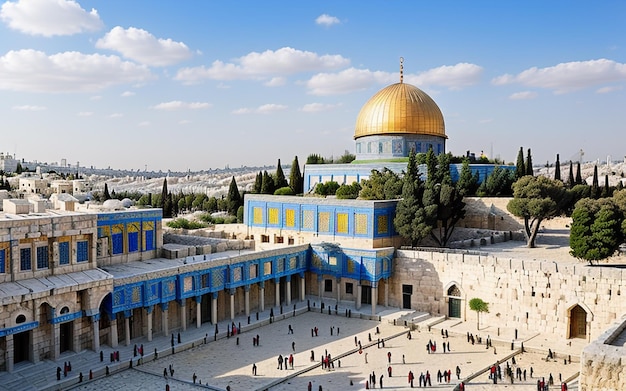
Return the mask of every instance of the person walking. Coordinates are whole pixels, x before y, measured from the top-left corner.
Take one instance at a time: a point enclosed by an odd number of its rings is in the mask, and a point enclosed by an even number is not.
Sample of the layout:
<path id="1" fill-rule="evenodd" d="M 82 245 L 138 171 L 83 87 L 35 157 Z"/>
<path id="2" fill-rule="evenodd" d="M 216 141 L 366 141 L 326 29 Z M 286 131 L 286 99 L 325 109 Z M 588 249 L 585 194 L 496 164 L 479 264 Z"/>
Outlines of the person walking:
<path id="1" fill-rule="evenodd" d="M 255 363 L 253 363 L 252 370 L 253 377 L 254 376 L 258 375 L 257 374 L 257 367 Z"/>
<path id="2" fill-rule="evenodd" d="M 391 353 L 390 350 L 387 354 L 388 360 L 389 365 L 391 362 Z"/>

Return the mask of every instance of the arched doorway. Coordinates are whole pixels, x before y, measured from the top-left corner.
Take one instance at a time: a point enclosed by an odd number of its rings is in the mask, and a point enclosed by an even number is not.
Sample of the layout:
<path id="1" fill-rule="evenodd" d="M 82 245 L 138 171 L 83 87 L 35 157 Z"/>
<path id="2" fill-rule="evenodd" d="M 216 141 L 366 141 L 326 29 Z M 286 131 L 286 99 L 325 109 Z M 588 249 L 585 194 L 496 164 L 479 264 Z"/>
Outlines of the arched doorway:
<path id="1" fill-rule="evenodd" d="M 586 338 L 587 334 L 587 313 L 580 305 L 576 305 L 570 309 L 569 326 L 569 338 Z"/>
<path id="2" fill-rule="evenodd" d="M 17 333 L 13 335 L 14 351 L 14 363 L 17 363 L 30 360 L 31 337 L 32 331 L 28 330 L 23 332 Z M 23 314 L 17 316 L 15 323 L 18 325 L 25 323 L 27 318 Z"/>
<path id="3" fill-rule="evenodd" d="M 461 291 L 456 285 L 452 285 L 447 291 L 448 301 L 448 317 L 455 318 L 461 318 Z"/>
<path id="4" fill-rule="evenodd" d="M 72 350 L 73 336 L 73 321 L 69 321 L 62 323 L 60 323 L 59 328 L 60 335 L 59 338 L 59 352 L 61 353 Z M 60 311 L 60 315 L 64 315 L 69 314 L 69 308 L 65 305 Z"/>

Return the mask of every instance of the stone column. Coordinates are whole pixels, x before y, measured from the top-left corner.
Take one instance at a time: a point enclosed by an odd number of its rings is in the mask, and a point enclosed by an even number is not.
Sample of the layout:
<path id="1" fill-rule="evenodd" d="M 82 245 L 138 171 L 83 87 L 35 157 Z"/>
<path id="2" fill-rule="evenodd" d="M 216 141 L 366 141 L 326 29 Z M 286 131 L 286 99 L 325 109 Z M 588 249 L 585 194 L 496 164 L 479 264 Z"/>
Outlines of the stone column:
<path id="1" fill-rule="evenodd" d="M 181 299 L 180 304 L 180 315 L 181 321 L 182 331 L 186 331 L 187 327 L 186 305 L 186 299 Z"/>
<path id="2" fill-rule="evenodd" d="M 280 279 L 276 279 L 274 280 L 275 284 L 275 305 L 276 307 L 280 307 Z"/>
<path id="3" fill-rule="evenodd" d="M 387 278 L 385 281 L 384 293 L 385 297 L 384 298 L 385 302 L 385 306 L 388 307 L 389 305 L 389 281 Z"/>
<path id="4" fill-rule="evenodd" d="M 196 327 L 199 328 L 201 327 L 202 315 L 202 304 L 201 306 L 202 300 L 202 296 L 197 296 L 195 297 L 196 303 Z"/>
<path id="5" fill-rule="evenodd" d="M 339 305 L 341 298 L 341 278 L 336 278 L 336 282 L 337 298 L 337 305 Z"/>
<path id="6" fill-rule="evenodd" d="M 77 320 L 71 321 L 72 325 L 72 332 L 73 336 L 72 345 L 72 351 L 77 352 L 81 351 L 80 344 L 80 323 L 82 323 Z"/>
<path id="7" fill-rule="evenodd" d="M 374 315 L 372 316 L 376 315 L 376 307 L 378 295 L 377 286 L 372 286 L 371 290 L 372 298 L 372 302 L 371 306 L 372 310 L 371 314 Z"/>
<path id="8" fill-rule="evenodd" d="M 362 286 L 359 280 L 359 282 L 356 289 L 357 290 L 356 295 L 356 300 L 355 307 L 358 311 L 359 310 L 361 309 L 362 295 Z"/>
<path id="9" fill-rule="evenodd" d="M 265 284 L 263 280 L 260 284 L 259 302 L 260 312 L 263 312 L 265 309 L 265 301 L 264 303 L 265 290 L 264 286 Z"/>
<path id="10" fill-rule="evenodd" d="M 7 372 L 12 373 L 14 369 L 14 343 L 13 336 L 13 334 L 6 335 L 6 366 Z"/>
<path id="11" fill-rule="evenodd" d="M 322 297 L 322 291 L 323 287 L 322 286 L 323 277 L 322 275 L 318 275 L 317 277 L 318 285 L 318 293 L 320 304 L 321 307 Z"/>
<path id="12" fill-rule="evenodd" d="M 305 280 L 305 278 L 304 273 L 301 273 L 300 276 L 300 301 L 305 301 L 306 299 Z"/>
<path id="13" fill-rule="evenodd" d="M 230 289 L 229 295 L 230 297 L 230 319 L 231 321 L 234 320 L 235 314 L 235 289 Z"/>
<path id="14" fill-rule="evenodd" d="M 246 316 L 250 316 L 250 285 L 245 285 L 244 288 L 245 314 Z"/>
<path id="15" fill-rule="evenodd" d="M 125 321 L 125 345 L 128 346 L 130 345 L 130 311 L 124 311 Z"/>
<path id="16" fill-rule="evenodd" d="M 55 323 L 53 324 L 52 325 L 52 342 L 53 360 L 55 361 L 59 359 L 60 355 L 60 325 L 59 323 Z"/>
<path id="17" fill-rule="evenodd" d="M 163 303 L 162 302 L 161 307 L 162 313 L 161 311 L 162 324 L 163 332 L 166 337 L 169 335 L 169 314 L 168 310 L 169 306 L 169 303 Z"/>
<path id="18" fill-rule="evenodd" d="M 291 305 L 291 276 L 287 276 L 286 279 L 286 305 L 289 306 Z"/>
<path id="19" fill-rule="evenodd" d="M 109 332 L 110 338 L 110 344 L 112 348 L 117 348 L 118 346 L 118 335 L 117 322 L 117 318 L 115 318 L 111 320 L 110 325 L 110 334 Z M 115 316 L 117 315 L 112 315 Z"/>
<path id="20" fill-rule="evenodd" d="M 147 338 L 148 342 L 151 342 L 153 338 L 153 306 L 148 306 L 147 308 L 146 306 L 147 322 Z"/>
<path id="21" fill-rule="evenodd" d="M 92 349 L 96 352 L 98 352 L 100 348 L 100 337 L 99 326 L 100 314 L 96 312 L 91 318 L 92 325 L 93 329 L 93 334 Z"/>
<path id="22" fill-rule="evenodd" d="M 214 325 L 218 323 L 218 307 L 217 309 L 218 301 L 218 296 L 219 292 L 214 292 L 210 295 L 212 295 L 211 316 L 211 321 Z"/>

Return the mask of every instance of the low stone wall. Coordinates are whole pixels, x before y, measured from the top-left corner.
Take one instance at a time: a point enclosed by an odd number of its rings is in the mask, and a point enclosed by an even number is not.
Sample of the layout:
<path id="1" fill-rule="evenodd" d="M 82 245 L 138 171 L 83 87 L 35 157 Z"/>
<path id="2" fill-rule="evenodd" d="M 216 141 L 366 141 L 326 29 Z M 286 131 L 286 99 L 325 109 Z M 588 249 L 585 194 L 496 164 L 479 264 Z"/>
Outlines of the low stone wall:
<path id="1" fill-rule="evenodd" d="M 595 391 L 626 390 L 626 367 L 623 360 L 626 356 L 626 348 L 624 344 L 624 334 L 626 331 L 626 316 L 623 316 L 620 320 L 607 330 L 597 339 L 584 348 L 581 357 L 580 391 Z"/>

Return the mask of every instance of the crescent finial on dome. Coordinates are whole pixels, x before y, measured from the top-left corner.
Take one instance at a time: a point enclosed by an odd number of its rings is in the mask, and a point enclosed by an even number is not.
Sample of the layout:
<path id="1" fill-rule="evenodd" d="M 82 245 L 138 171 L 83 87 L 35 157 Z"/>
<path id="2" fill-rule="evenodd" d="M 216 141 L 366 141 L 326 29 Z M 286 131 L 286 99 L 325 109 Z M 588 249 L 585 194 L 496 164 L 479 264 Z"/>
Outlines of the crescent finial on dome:
<path id="1" fill-rule="evenodd" d="M 403 83 L 403 64 L 404 58 L 402 57 L 400 57 L 400 83 Z"/>

